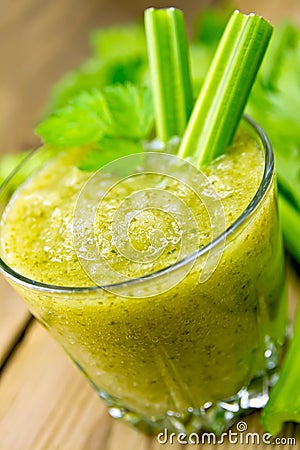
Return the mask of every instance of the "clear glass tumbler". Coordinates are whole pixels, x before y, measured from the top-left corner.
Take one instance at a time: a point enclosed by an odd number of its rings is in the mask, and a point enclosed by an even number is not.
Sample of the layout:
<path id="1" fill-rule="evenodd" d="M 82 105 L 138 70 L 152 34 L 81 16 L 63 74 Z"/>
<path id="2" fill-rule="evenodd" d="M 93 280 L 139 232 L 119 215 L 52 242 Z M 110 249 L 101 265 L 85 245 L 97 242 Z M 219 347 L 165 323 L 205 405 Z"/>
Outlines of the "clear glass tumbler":
<path id="1" fill-rule="evenodd" d="M 24 300 L 32 313 L 61 345 L 109 406 L 110 414 L 148 433 L 156 433 L 166 428 L 176 432 L 190 432 L 204 429 L 219 433 L 231 424 L 238 416 L 255 408 L 263 408 L 268 398 L 268 387 L 272 382 L 277 365 L 277 355 L 284 341 L 287 321 L 284 281 L 284 256 L 278 217 L 273 155 L 271 145 L 263 131 L 251 119 L 247 119 L 264 155 L 265 167 L 262 181 L 252 201 L 240 216 L 224 233 L 198 252 L 192 268 L 179 283 L 157 296 L 124 297 L 124 287 L 146 291 L 155 285 L 163 285 L 187 267 L 191 257 L 149 276 L 140 278 L 128 283 L 116 285 L 113 292 L 99 287 L 82 288 L 46 285 L 18 274 L 0 258 L 0 270 Z M 4 184 L 1 191 L 2 213 L 19 180 L 43 164 L 51 156 L 48 149 L 41 149 L 29 156 Z M 225 237 L 225 246 L 216 269 L 204 283 L 198 282 L 200 272 L 208 252 L 217 253 Z"/>

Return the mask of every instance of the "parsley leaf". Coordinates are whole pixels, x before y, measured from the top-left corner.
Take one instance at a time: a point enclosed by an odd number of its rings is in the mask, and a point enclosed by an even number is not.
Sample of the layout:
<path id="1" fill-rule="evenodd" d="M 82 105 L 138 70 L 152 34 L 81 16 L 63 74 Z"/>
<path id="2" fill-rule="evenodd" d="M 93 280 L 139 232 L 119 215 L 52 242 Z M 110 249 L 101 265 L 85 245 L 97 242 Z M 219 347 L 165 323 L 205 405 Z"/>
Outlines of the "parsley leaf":
<path id="1" fill-rule="evenodd" d="M 42 138 L 44 142 L 59 148 L 79 146 L 87 144 L 91 144 L 99 141 L 103 134 L 103 120 L 105 123 L 105 115 L 110 114 L 107 110 L 105 99 L 102 92 L 95 89 L 89 93 L 84 92 L 70 101 L 68 105 L 58 110 L 43 122 L 36 127 L 36 133 Z"/>
<path id="2" fill-rule="evenodd" d="M 105 136 L 99 143 L 97 147 L 89 152 L 83 161 L 79 164 L 79 169 L 86 171 L 95 171 L 117 158 L 119 158 L 138 153 L 142 153 L 144 149 L 140 141 L 134 141 L 126 139 L 115 138 Z"/>
<path id="3" fill-rule="evenodd" d="M 153 125 L 154 117 L 151 91 L 145 87 L 141 87 L 128 83 L 124 85 L 107 86 L 101 90 L 94 89 L 89 92 L 84 92 L 70 101 L 68 105 L 58 110 L 38 126 L 36 130 L 37 134 L 43 138 L 44 142 L 58 148 L 62 148 L 93 144 L 97 143 L 105 136 L 124 139 L 141 140 L 147 138 Z"/>
<path id="4" fill-rule="evenodd" d="M 148 61 L 146 51 L 145 35 L 143 27 L 139 24 L 133 24 L 125 26 L 117 26 L 96 30 L 90 34 L 90 43 L 92 47 L 93 53 L 91 57 L 74 70 L 66 74 L 54 87 L 51 93 L 50 101 L 47 109 L 49 114 L 55 110 L 55 109 L 66 105 L 70 99 L 85 90 L 90 90 L 94 88 L 101 89 L 105 86 L 113 84 L 124 84 L 128 82 L 141 85 L 147 80 Z M 126 41 L 126 46 L 122 45 Z"/>
<path id="5" fill-rule="evenodd" d="M 152 94 L 149 88 L 142 88 L 132 84 L 127 83 L 126 85 L 109 86 L 104 88 L 104 92 L 108 107 L 112 114 L 113 119 L 110 125 L 106 129 L 106 134 L 116 136 L 139 140 L 147 138 L 154 123 L 154 109 L 152 99 Z"/>
<path id="6" fill-rule="evenodd" d="M 96 58 L 90 58 L 75 70 L 68 73 L 57 83 L 52 90 L 46 113 L 51 113 L 57 109 L 64 106 L 74 97 L 86 90 L 97 89 L 101 89 L 105 86 L 113 84 L 124 84 L 128 82 L 141 85 L 147 79 L 145 74 L 147 69 L 144 57 L 136 55 L 128 58 L 121 57 L 111 60 L 100 60 Z"/>
<path id="7" fill-rule="evenodd" d="M 130 24 L 132 25 L 114 26 L 93 31 L 90 36 L 90 42 L 95 54 L 99 59 L 112 60 L 119 58 L 130 58 L 134 56 L 146 55 L 146 47 L 145 32 L 142 24 Z M 120 44 L 126 42 L 126 46 Z"/>
<path id="8" fill-rule="evenodd" d="M 59 109 L 38 126 L 36 130 L 37 134 L 43 138 L 44 142 L 55 148 L 63 148 L 85 146 L 93 147 L 87 154 L 79 166 L 83 170 L 96 170 L 117 158 L 143 151 L 142 141 L 148 138 L 154 122 L 152 95 L 149 88 L 126 83 L 122 85 L 105 86 L 102 90 L 94 89 L 88 92 L 84 92 L 70 100 L 67 106 Z"/>

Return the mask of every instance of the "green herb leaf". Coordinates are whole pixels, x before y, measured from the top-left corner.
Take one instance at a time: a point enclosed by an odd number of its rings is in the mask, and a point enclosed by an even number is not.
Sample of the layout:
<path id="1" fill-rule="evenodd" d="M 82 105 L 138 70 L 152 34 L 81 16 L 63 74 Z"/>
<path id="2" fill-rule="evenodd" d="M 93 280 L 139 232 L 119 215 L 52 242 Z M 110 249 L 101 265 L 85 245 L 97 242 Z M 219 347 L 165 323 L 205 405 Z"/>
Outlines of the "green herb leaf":
<path id="1" fill-rule="evenodd" d="M 178 154 L 182 158 L 190 157 L 197 166 L 203 166 L 221 154 L 231 142 L 246 104 L 253 84 L 272 33 L 272 26 L 261 17 L 252 14 L 247 16 L 235 10 L 227 25 L 193 111 L 180 147 Z"/>
<path id="2" fill-rule="evenodd" d="M 113 84 L 124 84 L 128 82 L 142 85 L 146 78 L 147 64 L 145 34 L 142 25 L 132 24 L 132 25 L 112 27 L 93 31 L 90 36 L 90 41 L 93 51 L 92 57 L 86 61 L 75 70 L 68 73 L 57 83 L 52 91 L 50 101 L 48 108 L 49 113 L 53 112 L 56 108 L 65 106 L 71 98 L 78 95 L 85 90 L 90 90 L 95 88 L 101 89 L 105 86 Z M 126 41 L 126 46 L 122 45 Z"/>
<path id="3" fill-rule="evenodd" d="M 190 44 L 191 71 L 193 83 L 193 94 L 194 98 L 198 97 L 200 90 L 204 82 L 205 78 L 213 57 L 213 46 L 212 48 L 197 42 L 194 42 Z"/>
<path id="4" fill-rule="evenodd" d="M 297 40 L 299 43 L 299 32 L 292 23 L 287 21 L 276 27 L 272 38 L 270 47 L 260 72 L 260 76 L 264 86 L 269 89 L 275 91 L 278 89 L 278 85 L 282 73 L 283 65 L 285 62 L 287 51 L 290 49 L 296 50 L 297 46 Z"/>
<path id="5" fill-rule="evenodd" d="M 151 93 L 149 89 L 144 87 L 139 87 L 128 83 L 125 85 L 118 85 L 106 87 L 101 91 L 95 89 L 90 92 L 84 92 L 70 101 L 68 106 L 60 109 L 37 127 L 37 134 L 43 138 L 44 142 L 50 144 L 55 147 L 62 148 L 94 144 L 98 142 L 105 136 L 116 137 L 128 139 L 139 140 L 147 138 L 153 123 L 153 110 Z"/>
<path id="6" fill-rule="evenodd" d="M 204 9 L 199 15 L 196 19 L 194 24 L 193 31 L 193 39 L 198 42 L 202 45 L 210 46 L 214 46 L 216 48 L 219 41 L 224 31 L 229 14 L 228 8 L 222 9 L 223 10 L 211 9 Z"/>
<path id="7" fill-rule="evenodd" d="M 111 162 L 115 159 L 127 156 L 131 154 L 142 153 L 143 151 L 143 147 L 141 142 L 124 139 L 108 137 L 104 137 L 99 143 L 97 147 L 89 152 L 83 161 L 80 163 L 79 168 L 86 171 L 95 171 L 99 169 L 105 165 Z"/>
<path id="8" fill-rule="evenodd" d="M 130 59 L 134 57 L 146 56 L 146 45 L 144 27 L 140 24 L 130 24 L 132 25 L 114 26 L 93 31 L 90 36 L 90 41 L 95 55 L 101 60 L 115 60 L 120 58 L 123 59 Z M 121 44 L 126 43 L 126 46 Z"/>
<path id="9" fill-rule="evenodd" d="M 48 114 L 53 112 L 56 109 L 65 106 L 71 98 L 78 95 L 85 90 L 90 90 L 95 88 L 101 89 L 105 86 L 113 84 L 123 84 L 127 82 L 138 84 L 143 84 L 147 76 L 147 60 L 146 51 L 145 34 L 142 26 L 137 24 L 113 27 L 93 31 L 90 36 L 90 41 L 93 51 L 92 57 L 87 60 L 74 70 L 66 74 L 54 87 L 51 93 L 50 100 L 47 109 Z"/>
<path id="10" fill-rule="evenodd" d="M 59 148 L 80 146 L 97 142 L 103 135 L 103 129 L 106 123 L 110 118 L 110 113 L 107 106 L 104 95 L 101 91 L 94 90 L 89 93 L 85 92 L 74 98 L 68 105 L 63 108 L 59 109 L 51 116 L 36 127 L 36 133 L 42 138 L 44 142 Z"/>
<path id="11" fill-rule="evenodd" d="M 154 114 L 151 89 L 143 87 L 139 87 L 135 85 L 127 83 L 126 85 L 110 86 L 103 89 L 108 107 L 111 112 L 113 120 L 106 126 L 105 134 L 112 136 L 118 136 L 130 139 L 139 140 L 147 138 L 153 125 L 154 119 Z"/>
<path id="12" fill-rule="evenodd" d="M 53 112 L 58 108 L 65 106 L 72 98 L 87 90 L 100 89 L 108 85 L 117 84 L 124 84 L 128 82 L 140 85 L 143 84 L 146 77 L 147 64 L 146 63 L 146 53 L 142 56 L 121 57 L 110 60 L 94 58 L 89 59 L 76 69 L 65 75 L 54 87 L 51 93 L 49 103 L 47 109 L 48 114 Z M 121 48 L 123 46 L 119 44 Z"/>

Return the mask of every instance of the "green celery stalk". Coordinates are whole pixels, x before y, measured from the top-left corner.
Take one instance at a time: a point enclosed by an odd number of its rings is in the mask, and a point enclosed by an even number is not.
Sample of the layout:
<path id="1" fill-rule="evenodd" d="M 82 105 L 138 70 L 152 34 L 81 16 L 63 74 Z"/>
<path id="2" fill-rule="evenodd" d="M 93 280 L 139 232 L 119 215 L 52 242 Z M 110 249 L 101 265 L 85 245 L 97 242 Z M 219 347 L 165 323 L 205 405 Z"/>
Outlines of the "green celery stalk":
<path id="1" fill-rule="evenodd" d="M 300 422 L 300 391 L 299 387 L 300 373 L 300 355 L 299 351 L 300 345 L 300 307 L 298 309 L 294 331 L 294 335 L 290 344 L 280 372 L 279 378 L 275 386 L 271 391 L 269 400 L 262 413 L 262 423 L 267 431 L 274 435 L 278 434 L 284 422 L 291 421 Z"/>
<path id="2" fill-rule="evenodd" d="M 190 74 L 188 46 L 183 13 L 179 10 L 174 8 L 160 9 L 149 8 L 145 12 L 145 23 L 146 39 L 153 91 L 157 133 L 157 136 L 161 141 L 166 142 L 173 136 L 182 136 L 183 134 L 193 106 L 192 90 Z"/>
<path id="3" fill-rule="evenodd" d="M 279 194 L 279 210 L 280 214 L 281 226 L 286 247 L 297 261 L 300 262 L 300 237 L 299 239 L 300 231 L 300 211 L 296 209 L 292 203 L 287 200 L 283 194 Z M 300 379 L 300 371 L 299 373 L 299 381 Z"/>
<path id="4" fill-rule="evenodd" d="M 272 26 L 264 19 L 253 14 L 245 15 L 236 10 L 232 15 L 226 27 L 192 113 L 178 153 L 180 157 L 185 158 L 189 157 L 196 166 L 200 167 L 205 165 L 223 153 L 232 140 L 240 120 L 272 33 Z"/>

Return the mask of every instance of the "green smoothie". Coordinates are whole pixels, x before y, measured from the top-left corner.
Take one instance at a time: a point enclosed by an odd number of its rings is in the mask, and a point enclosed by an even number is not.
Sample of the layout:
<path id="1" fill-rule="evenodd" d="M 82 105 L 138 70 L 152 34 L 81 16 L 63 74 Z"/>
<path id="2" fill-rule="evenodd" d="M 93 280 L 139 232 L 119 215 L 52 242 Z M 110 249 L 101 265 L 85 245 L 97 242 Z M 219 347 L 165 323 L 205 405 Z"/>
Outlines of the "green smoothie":
<path id="1" fill-rule="evenodd" d="M 266 368 L 265 352 L 270 344 L 277 346 L 283 342 L 286 322 L 285 305 L 283 293 L 284 279 L 283 252 L 277 214 L 274 180 L 272 180 L 258 206 L 228 238 L 220 261 L 212 275 L 203 283 L 198 283 L 202 262 L 201 256 L 180 283 L 160 295 L 141 298 L 128 298 L 106 290 L 93 288 L 94 284 L 79 263 L 74 247 L 73 234 L 73 215 L 78 196 L 91 174 L 77 168 L 84 153 L 82 149 L 73 149 L 61 154 L 48 163 L 17 190 L 5 210 L 1 224 L 1 253 L 6 264 L 23 276 L 49 285 L 87 289 L 60 290 L 56 288 L 40 288 L 12 281 L 32 312 L 60 343 L 100 393 L 112 397 L 116 403 L 140 415 L 153 418 L 165 415 L 167 411 L 181 412 L 189 408 L 198 408 L 208 403 L 215 403 L 235 395 Z M 132 177 L 120 184 L 114 195 L 108 195 L 97 212 L 95 226 L 98 248 L 105 253 L 115 270 L 123 270 L 131 278 L 143 276 L 173 264 L 178 256 L 180 233 L 176 222 L 162 212 L 146 211 L 132 220 L 129 231 L 133 246 L 139 250 L 147 250 L 150 244 L 149 233 L 158 230 L 168 236 L 168 242 L 162 258 L 145 265 L 129 261 L 126 267 L 119 257 L 109 232 L 114 212 L 121 199 L 144 187 L 143 177 Z M 246 128 L 240 128 L 233 143 L 227 151 L 205 168 L 204 172 L 215 188 L 223 204 L 227 229 L 243 213 L 255 195 L 263 178 L 264 166 L 264 152 L 256 137 Z M 209 217 L 204 206 L 198 206 L 193 194 L 174 182 L 165 183 L 164 189 L 174 193 L 192 210 L 200 229 L 200 247 L 209 244 L 211 237 Z M 153 174 L 152 182 L 161 188 L 164 181 L 162 176 Z M 163 273 L 154 281 L 163 285 L 169 274 Z"/>

